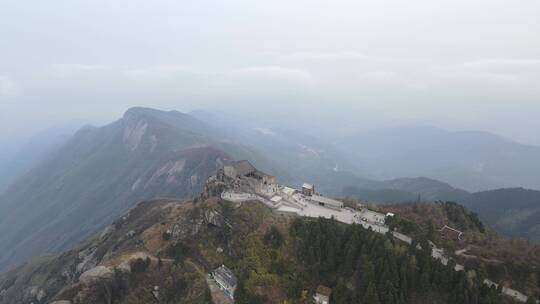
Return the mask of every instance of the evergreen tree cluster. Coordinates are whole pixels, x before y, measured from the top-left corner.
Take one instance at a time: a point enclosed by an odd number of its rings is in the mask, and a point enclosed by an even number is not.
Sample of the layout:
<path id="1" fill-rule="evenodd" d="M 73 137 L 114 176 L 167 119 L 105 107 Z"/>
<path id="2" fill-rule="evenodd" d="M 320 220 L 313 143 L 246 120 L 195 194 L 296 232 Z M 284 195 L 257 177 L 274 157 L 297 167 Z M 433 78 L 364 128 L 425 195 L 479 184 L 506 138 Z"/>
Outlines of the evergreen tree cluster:
<path id="1" fill-rule="evenodd" d="M 503 303 L 499 292 L 486 286 L 483 282 L 486 276 L 485 270 L 471 270 L 455 272 L 453 262 L 446 266 L 431 257 L 431 247 L 425 239 L 419 246 L 402 244 L 390 238 L 365 229 L 359 225 L 343 225 L 333 220 L 319 218 L 315 221 L 295 220 L 290 229 L 298 259 L 302 264 L 310 285 L 323 284 L 333 288 L 331 304 L 352 303 L 373 304 L 436 303 L 486 304 Z"/>

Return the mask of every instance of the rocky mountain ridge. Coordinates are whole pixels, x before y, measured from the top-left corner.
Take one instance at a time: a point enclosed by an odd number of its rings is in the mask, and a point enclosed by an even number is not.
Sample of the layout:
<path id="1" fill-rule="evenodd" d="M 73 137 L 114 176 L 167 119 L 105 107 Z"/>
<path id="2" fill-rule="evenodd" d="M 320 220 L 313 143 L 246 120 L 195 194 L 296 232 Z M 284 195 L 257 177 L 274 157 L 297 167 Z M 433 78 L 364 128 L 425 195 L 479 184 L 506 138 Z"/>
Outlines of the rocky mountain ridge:
<path id="1" fill-rule="evenodd" d="M 142 200 L 159 197 L 187 198 L 201 193 L 207 178 L 225 163 L 236 157 L 245 157 L 256 161 L 263 159 L 243 146 L 219 140 L 219 132 L 188 116 L 177 112 L 165 112 L 141 108 L 134 108 L 127 111 L 122 119 L 102 127 L 86 127 L 80 130 L 61 147 L 9 188 L 0 198 L 0 229 L 5 232 L 0 237 L 0 269 L 2 270 L 37 254 L 55 253 L 65 250 L 94 233 Z"/>

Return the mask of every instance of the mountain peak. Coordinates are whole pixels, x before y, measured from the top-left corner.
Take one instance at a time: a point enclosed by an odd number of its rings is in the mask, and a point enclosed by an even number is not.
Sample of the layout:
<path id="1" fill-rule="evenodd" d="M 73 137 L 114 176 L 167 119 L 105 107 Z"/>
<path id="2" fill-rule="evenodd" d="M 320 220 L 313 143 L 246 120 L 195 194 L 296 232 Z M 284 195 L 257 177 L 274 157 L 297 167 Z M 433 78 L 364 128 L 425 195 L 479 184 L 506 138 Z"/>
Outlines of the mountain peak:
<path id="1" fill-rule="evenodd" d="M 173 127 L 181 129 L 188 129 L 196 132 L 200 134 L 208 133 L 209 129 L 207 125 L 195 118 L 187 114 L 177 111 L 164 111 L 156 109 L 143 107 L 132 107 L 127 110 L 121 120 L 125 122 L 138 123 L 142 118 L 146 118 L 145 122 L 150 124 L 155 120 Z M 211 134 L 217 130 L 212 130 Z"/>
<path id="2" fill-rule="evenodd" d="M 149 115 L 164 114 L 168 112 L 146 107 L 132 107 L 127 110 L 126 111 L 123 116 L 124 119 L 128 119 L 133 117 L 137 117 L 145 115 Z"/>

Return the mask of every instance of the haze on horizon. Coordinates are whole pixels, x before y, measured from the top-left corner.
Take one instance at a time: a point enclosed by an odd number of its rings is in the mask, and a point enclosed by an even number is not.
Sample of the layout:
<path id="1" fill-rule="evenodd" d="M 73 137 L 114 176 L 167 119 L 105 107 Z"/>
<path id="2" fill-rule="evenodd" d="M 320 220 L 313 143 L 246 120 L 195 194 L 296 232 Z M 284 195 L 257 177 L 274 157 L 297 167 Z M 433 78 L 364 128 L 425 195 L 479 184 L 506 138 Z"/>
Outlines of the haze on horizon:
<path id="1" fill-rule="evenodd" d="M 333 130 L 408 124 L 430 125 L 456 130 L 470 129 L 490 131 L 524 143 L 540 145 L 540 39 L 540 2 L 532 0 L 518 1 L 409 1 L 400 4 L 390 1 L 273 1 L 265 3 L 239 0 L 227 1 L 206 0 L 193 2 L 163 1 L 53 1 L 39 2 L 6 0 L 0 6 L 0 138 L 36 132 L 49 126 L 75 120 L 100 124 L 116 119 L 130 106 L 144 106 L 188 112 L 200 108 L 244 114 L 285 123 L 313 124 Z"/>

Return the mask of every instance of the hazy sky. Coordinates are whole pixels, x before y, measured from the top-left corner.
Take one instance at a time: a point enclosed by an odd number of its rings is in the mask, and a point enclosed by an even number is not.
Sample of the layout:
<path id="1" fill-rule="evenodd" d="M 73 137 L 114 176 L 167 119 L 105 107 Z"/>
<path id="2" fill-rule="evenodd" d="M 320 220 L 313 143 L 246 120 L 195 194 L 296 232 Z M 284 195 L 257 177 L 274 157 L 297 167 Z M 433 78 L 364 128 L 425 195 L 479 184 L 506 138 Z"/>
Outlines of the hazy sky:
<path id="1" fill-rule="evenodd" d="M 86 0 L 44 1 L 0 0 L 0 138 L 26 131 L 30 132 L 68 120 L 77 119 L 99 123 L 117 118 L 129 107 L 139 105 L 184 111 L 202 108 L 237 111 L 267 119 L 288 120 L 297 117 L 302 124 L 327 125 L 331 127 L 371 127 L 396 124 L 429 124 L 452 129 L 475 129 L 491 131 L 527 143 L 540 144 L 540 13 L 540 0 L 505 1 L 491 0 L 459 1 L 314 0 L 304 1 L 203 0 L 191 1 Z"/>

